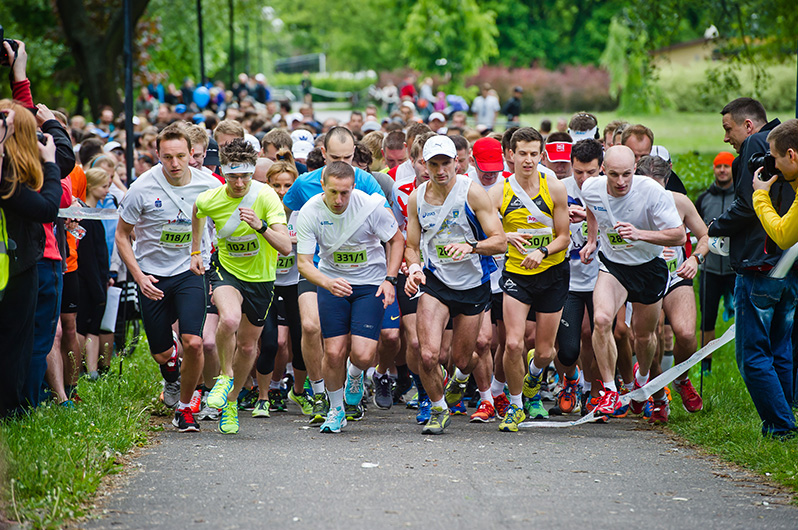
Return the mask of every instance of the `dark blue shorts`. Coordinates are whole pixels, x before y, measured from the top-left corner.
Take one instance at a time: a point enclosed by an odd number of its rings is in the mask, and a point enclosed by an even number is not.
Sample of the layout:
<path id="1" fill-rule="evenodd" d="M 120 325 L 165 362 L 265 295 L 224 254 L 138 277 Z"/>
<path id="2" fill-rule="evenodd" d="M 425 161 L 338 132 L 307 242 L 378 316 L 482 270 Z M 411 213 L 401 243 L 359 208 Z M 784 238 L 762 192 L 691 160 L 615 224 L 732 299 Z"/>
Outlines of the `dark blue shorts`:
<path id="1" fill-rule="evenodd" d="M 385 311 L 383 307 L 383 298 L 375 296 L 378 286 L 370 285 L 363 286 L 352 286 L 353 292 L 350 296 L 343 298 L 335 296 L 325 289 L 321 288 L 317 290 L 320 325 L 323 338 L 330 338 L 350 334 L 378 340 Z"/>
<path id="2" fill-rule="evenodd" d="M 381 327 L 384 329 L 398 329 L 400 326 L 400 308 L 398 300 L 398 290 L 397 292 L 397 296 L 392 304 L 385 309 Z"/>

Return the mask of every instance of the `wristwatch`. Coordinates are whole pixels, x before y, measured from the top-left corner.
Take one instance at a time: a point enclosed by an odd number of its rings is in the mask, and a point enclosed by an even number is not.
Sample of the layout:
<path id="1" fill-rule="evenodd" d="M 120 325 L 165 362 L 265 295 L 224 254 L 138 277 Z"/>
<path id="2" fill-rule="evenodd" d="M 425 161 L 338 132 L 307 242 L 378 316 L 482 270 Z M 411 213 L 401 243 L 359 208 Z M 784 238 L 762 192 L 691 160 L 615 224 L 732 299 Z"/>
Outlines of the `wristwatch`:
<path id="1" fill-rule="evenodd" d="M 696 258 L 696 259 L 699 265 L 703 264 L 705 260 L 705 258 L 703 254 L 697 252 L 692 255 Z"/>
<path id="2" fill-rule="evenodd" d="M 384 280 L 390 283 L 394 286 L 396 286 L 398 282 L 398 278 L 395 276 L 386 276 Z"/>
<path id="3" fill-rule="evenodd" d="M 268 227 L 268 225 L 265 220 L 261 219 L 262 223 L 261 227 L 258 229 L 256 231 L 261 234 L 264 234 Z"/>
<path id="4" fill-rule="evenodd" d="M 473 241 L 475 242 L 469 242 L 469 243 L 472 248 L 472 253 L 477 253 L 477 249 L 478 241 Z"/>
<path id="5" fill-rule="evenodd" d="M 543 246 L 538 248 L 544 255 L 544 259 L 548 257 L 549 253 L 549 251 L 547 247 L 545 246 Z"/>

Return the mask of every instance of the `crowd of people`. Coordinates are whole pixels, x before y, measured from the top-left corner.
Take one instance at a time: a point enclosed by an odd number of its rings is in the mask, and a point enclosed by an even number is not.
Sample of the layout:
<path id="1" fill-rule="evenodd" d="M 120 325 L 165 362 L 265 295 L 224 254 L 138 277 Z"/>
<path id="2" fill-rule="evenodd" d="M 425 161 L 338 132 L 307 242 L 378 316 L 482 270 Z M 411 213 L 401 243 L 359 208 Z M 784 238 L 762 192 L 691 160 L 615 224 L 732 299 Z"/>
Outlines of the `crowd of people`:
<path id="1" fill-rule="evenodd" d="M 498 102 L 487 85 L 472 106 L 478 128 L 469 125 L 465 111 L 417 113 L 415 94 L 405 94 L 394 114 L 381 119 L 376 105 L 352 112 L 348 122 L 318 121 L 309 100 L 298 111 L 243 89 L 222 108 L 198 113 L 181 102 L 137 105 L 134 138 L 128 138 L 111 108 L 102 109 L 96 124 L 35 104 L 25 75 L 26 51 L 21 41 L 12 66 L 13 101 L 0 100 L 0 187 L 8 271 L 0 318 L 4 385 L 0 386 L 0 415 L 10 415 L 40 404 L 46 388 L 57 402 L 74 407 L 78 377 L 97 380 L 125 345 L 125 321 L 139 318 L 163 380 L 161 400 L 175 411 L 173 424 L 180 432 L 199 432 L 201 420 L 217 421 L 221 434 L 238 433 L 240 410 L 265 418 L 294 406 L 323 432 L 335 433 L 365 416 L 367 402 L 385 410 L 399 404 L 416 409 L 423 434 L 441 434 L 460 413 L 473 422 L 497 421 L 500 432 L 515 432 L 525 420 L 592 413 L 602 421 L 640 413 L 655 425 L 668 422 L 672 398 L 694 413 L 704 402 L 685 372 L 672 381 L 676 399 L 664 388 L 647 400 L 622 404 L 620 396 L 642 387 L 670 365 L 687 359 L 697 350 L 694 278 L 701 277 L 702 343 L 713 340 L 721 301 L 737 319 L 737 360 L 768 435 L 789 436 L 795 433 L 792 331 L 796 284 L 792 271 L 782 279 L 767 275 L 796 238 L 793 182 L 798 171 L 798 122 L 768 122 L 763 106 L 750 98 L 735 99 L 721 111 L 726 140 L 740 155 L 721 151 L 713 161 L 714 183 L 693 204 L 663 147 L 654 143 L 654 132 L 644 125 L 614 121 L 601 128 L 594 114 L 577 112 L 559 129 L 512 126 L 495 132 Z M 119 218 L 58 218 L 58 209 L 72 206 L 91 212 L 114 208 Z M 749 158 L 767 150 L 773 157 L 765 180 Z M 134 144 L 133 173 L 125 171 L 127 142 Z"/>

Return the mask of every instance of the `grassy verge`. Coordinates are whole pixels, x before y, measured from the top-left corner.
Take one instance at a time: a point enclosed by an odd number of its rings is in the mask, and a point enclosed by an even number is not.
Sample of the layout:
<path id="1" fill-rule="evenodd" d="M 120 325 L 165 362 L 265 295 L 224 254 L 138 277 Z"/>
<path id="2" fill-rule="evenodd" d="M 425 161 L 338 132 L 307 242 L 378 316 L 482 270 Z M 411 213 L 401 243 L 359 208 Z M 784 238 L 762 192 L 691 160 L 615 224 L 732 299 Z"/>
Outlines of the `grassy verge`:
<path id="1" fill-rule="evenodd" d="M 29 524 L 36 528 L 61 528 L 65 521 L 83 515 L 104 476 L 121 470 L 120 458 L 134 446 L 145 444 L 150 414 L 154 407 L 153 396 L 157 395 L 159 378 L 156 365 L 146 353 L 146 344 L 143 340 L 131 356 L 124 358 L 121 376 L 118 359 L 113 360 L 111 372 L 94 384 L 82 379 L 77 390 L 83 401 L 70 410 L 53 403 L 46 404 L 25 418 L 0 422 L 4 471 L 2 486 L 3 513 L 8 518 Z"/>

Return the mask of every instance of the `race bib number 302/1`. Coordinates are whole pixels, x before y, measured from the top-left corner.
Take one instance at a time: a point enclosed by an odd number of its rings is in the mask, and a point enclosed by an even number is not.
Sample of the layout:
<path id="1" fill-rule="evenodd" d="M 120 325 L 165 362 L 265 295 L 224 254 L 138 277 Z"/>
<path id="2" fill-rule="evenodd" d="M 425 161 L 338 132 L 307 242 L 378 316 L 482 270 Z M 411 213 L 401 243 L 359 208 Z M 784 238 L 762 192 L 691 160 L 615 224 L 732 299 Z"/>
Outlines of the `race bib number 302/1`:
<path id="1" fill-rule="evenodd" d="M 228 237 L 226 241 L 226 245 L 229 257 L 249 257 L 257 255 L 259 251 L 259 247 L 258 234 L 248 234 L 248 235 L 237 237 Z"/>
<path id="2" fill-rule="evenodd" d="M 192 236 L 190 224 L 168 223 L 162 226 L 160 238 L 160 246 L 167 248 L 182 249 L 190 247 Z"/>
<path id="3" fill-rule="evenodd" d="M 339 268 L 346 269 L 354 269 L 362 267 L 367 263 L 367 252 L 365 247 L 342 247 L 333 253 L 333 265 Z"/>

